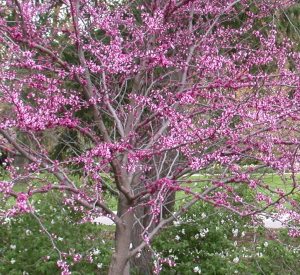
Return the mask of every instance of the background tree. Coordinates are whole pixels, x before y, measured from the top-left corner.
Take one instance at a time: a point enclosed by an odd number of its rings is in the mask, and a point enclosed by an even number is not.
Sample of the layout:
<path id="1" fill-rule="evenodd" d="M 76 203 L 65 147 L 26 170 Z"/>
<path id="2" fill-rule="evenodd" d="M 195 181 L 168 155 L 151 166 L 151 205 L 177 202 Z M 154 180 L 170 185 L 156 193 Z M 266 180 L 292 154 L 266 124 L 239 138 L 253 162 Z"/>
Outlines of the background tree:
<path id="1" fill-rule="evenodd" d="M 16 1 L 1 1 L 0 41 L 2 50 L 0 76 L 1 102 L 11 105 L 11 117 L 1 117 L 0 130 L 3 141 L 29 160 L 21 179 L 36 179 L 28 187 L 26 192 L 17 192 L 15 186 L 20 176 L 13 165 L 9 166 L 10 180 L 2 181 L 0 189 L 5 198 L 15 197 L 15 205 L 11 208 L 3 210 L 3 217 L 26 212 L 35 213 L 29 199 L 35 194 L 53 191 L 65 193 L 65 203 L 84 213 L 86 222 L 100 214 L 110 216 L 116 224 L 115 250 L 111 263 L 109 274 L 127 274 L 132 267 L 143 273 L 151 273 L 150 259 L 155 260 L 154 271 L 158 273 L 163 262 L 170 262 L 154 254 L 151 247 L 151 240 L 163 227 L 177 218 L 199 200 L 228 209 L 243 216 L 254 215 L 272 206 L 279 212 L 288 212 L 298 222 L 296 203 L 287 196 L 299 188 L 295 175 L 298 171 L 299 123 L 299 54 L 288 39 L 283 39 L 276 31 L 276 12 L 290 6 L 293 1 L 188 1 L 154 1 L 114 3 L 102 1 Z M 48 148 L 44 133 L 55 130 L 60 133 L 72 133 L 75 150 L 63 157 Z M 253 174 L 267 168 L 283 176 L 286 171 L 292 172 L 290 187 L 287 191 L 270 188 Z M 247 203 L 236 190 L 243 184 L 255 191 L 255 199 Z M 201 178 L 195 180 L 192 175 L 201 173 L 212 167 L 218 167 L 219 173 L 209 180 Z M 116 215 L 105 200 L 105 191 L 116 197 L 118 204 Z M 58 263 L 64 275 L 70 272 L 64 254 L 59 251 L 61 259 Z M 22 133 L 23 141 L 8 134 L 11 128 Z M 257 167 L 243 168 L 242 163 L 255 160 Z M 81 182 L 76 182 L 72 176 L 80 170 Z M 290 235 L 297 236 L 298 232 L 295 226 Z M 175 194 L 185 194 L 184 201 Z M 78 136 L 83 141 L 80 147 Z"/>

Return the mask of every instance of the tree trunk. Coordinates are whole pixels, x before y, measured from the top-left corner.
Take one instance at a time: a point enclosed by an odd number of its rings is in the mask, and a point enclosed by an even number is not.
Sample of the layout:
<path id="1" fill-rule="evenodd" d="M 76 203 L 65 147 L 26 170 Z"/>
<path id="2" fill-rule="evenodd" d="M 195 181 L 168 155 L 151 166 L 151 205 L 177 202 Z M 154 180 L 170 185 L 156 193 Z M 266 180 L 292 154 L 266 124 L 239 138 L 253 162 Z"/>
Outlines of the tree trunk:
<path id="1" fill-rule="evenodd" d="M 151 218 L 149 206 L 142 205 L 135 208 L 135 221 L 133 226 L 132 235 L 132 242 L 133 248 L 137 247 L 141 243 L 143 242 L 142 235 L 144 228 L 149 226 Z M 148 275 L 153 275 L 153 253 L 147 246 L 139 252 L 137 256 L 130 259 L 130 267 L 134 274 L 141 275 L 139 274 Z M 166 198 L 164 206 L 162 209 L 162 217 L 165 218 L 169 217 L 174 210 L 175 200 L 175 192 L 170 191 Z M 152 220 L 152 223 L 148 229 L 150 233 L 156 225 Z M 143 187 L 141 181 L 138 186 L 140 191 Z"/>
<path id="2" fill-rule="evenodd" d="M 152 252 L 146 247 L 140 251 L 140 253 L 136 254 L 138 255 L 130 259 L 130 265 L 132 269 L 133 273 L 138 275 L 141 274 L 145 275 L 149 275 L 153 274 L 153 261 Z M 139 221 L 140 222 L 135 222 L 132 232 L 132 239 L 133 249 L 137 246 L 143 241 L 142 237 L 143 229 L 142 225 L 147 226 L 149 222 L 149 215 L 147 216 L 148 211 L 149 213 L 149 207 L 144 206 L 140 206 L 135 209 L 135 216 Z M 150 230 L 152 229 L 151 227 Z"/>
<path id="3" fill-rule="evenodd" d="M 129 268 L 130 270 L 128 258 L 130 249 L 131 239 L 131 234 L 133 226 L 133 218 L 134 216 L 132 211 L 127 211 L 131 208 L 127 203 L 126 199 L 122 195 L 119 199 L 118 210 L 118 216 L 122 218 L 123 224 L 116 224 L 115 243 L 115 251 L 112 257 L 108 275 L 129 275 Z"/>
<path id="4" fill-rule="evenodd" d="M 152 252 L 149 248 L 145 247 L 138 255 L 130 260 L 130 265 L 134 274 L 153 275 L 153 257 Z M 149 207 L 145 206 L 138 206 L 135 211 L 135 218 L 139 220 L 139 222 L 135 222 L 133 227 L 132 234 L 132 241 L 133 247 L 137 246 L 143 241 L 142 237 L 143 227 L 145 227 L 149 224 L 150 220 L 149 211 Z M 162 217 L 167 219 L 174 210 L 175 200 L 175 192 L 170 192 L 167 197 L 166 202 L 162 210 Z M 149 229 L 150 233 L 156 224 L 152 224 Z"/>

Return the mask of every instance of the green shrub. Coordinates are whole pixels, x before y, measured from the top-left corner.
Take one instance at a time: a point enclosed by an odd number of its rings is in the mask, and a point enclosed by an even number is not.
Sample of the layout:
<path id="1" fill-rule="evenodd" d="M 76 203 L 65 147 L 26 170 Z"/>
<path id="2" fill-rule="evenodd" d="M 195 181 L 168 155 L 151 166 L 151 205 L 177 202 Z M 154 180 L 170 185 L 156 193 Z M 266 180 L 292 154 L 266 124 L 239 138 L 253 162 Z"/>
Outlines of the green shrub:
<path id="1" fill-rule="evenodd" d="M 163 257 L 169 257 L 176 263 L 176 267 L 163 266 L 162 274 L 195 274 L 199 273 L 224 275 L 237 274 L 275 274 L 299 274 L 300 267 L 299 256 L 299 240 L 288 237 L 287 230 L 269 232 L 262 227 L 256 228 L 250 226 L 250 219 L 244 219 L 230 212 L 200 202 L 172 225 L 164 229 L 161 233 L 153 242 L 153 248 Z M 67 253 L 80 253 L 84 259 L 71 266 L 72 274 L 107 274 L 112 250 L 114 235 L 114 227 L 102 226 L 89 223 L 81 223 L 82 215 L 73 211 L 68 207 L 60 203 L 61 199 L 55 192 L 36 196 L 33 203 L 38 212 L 38 217 L 49 233 L 53 234 L 54 241 L 59 251 Z M 60 274 L 56 264 L 59 257 L 48 236 L 41 228 L 36 218 L 30 214 L 27 214 L 0 221 L 0 274 Z M 92 256 L 93 262 L 89 262 L 87 256 Z M 250 194 L 247 198 L 251 200 L 252 196 Z M 71 262 L 69 257 L 67 261 Z"/>
<path id="2" fill-rule="evenodd" d="M 34 205 L 38 212 L 37 216 L 49 234 L 51 234 L 56 246 L 61 252 L 70 254 L 79 253 L 83 256 L 83 260 L 78 262 L 71 266 L 72 274 L 104 274 L 108 267 L 111 255 L 112 237 L 112 233 L 110 228 L 89 223 L 81 223 L 81 215 L 72 211 L 66 206 L 60 203 L 61 199 L 53 193 L 49 194 L 40 195 L 35 198 Z M 32 214 L 25 214 L 8 219 L 4 219 L 0 225 L 0 241 L 1 245 L 0 250 L 0 274 L 60 274 L 56 264 L 59 259 L 59 254 L 53 247 L 49 237 L 42 229 L 37 219 Z M 93 262 L 88 261 L 89 256 L 92 256 Z"/>
<path id="3" fill-rule="evenodd" d="M 244 230 L 243 226 L 247 222 L 230 213 L 226 212 L 209 205 L 199 204 L 186 213 L 180 220 L 175 222 L 175 226 L 164 230 L 160 236 L 154 242 L 154 247 L 165 257 L 170 257 L 176 262 L 176 266 L 171 268 L 165 267 L 162 274 L 170 274 L 171 269 L 176 274 L 188 274 L 193 273 L 193 269 L 200 266 L 203 274 L 226 274 L 232 265 L 229 260 L 231 254 L 234 247 L 234 243 L 231 239 L 233 235 L 239 235 Z"/>
<path id="4" fill-rule="evenodd" d="M 181 219 L 175 222 L 175 226 L 170 226 L 162 231 L 161 235 L 153 242 L 153 246 L 160 256 L 173 259 L 177 266 L 170 267 L 164 264 L 162 274 L 203 274 L 207 275 L 214 274 L 222 275 L 239 274 L 245 274 L 249 275 L 258 274 L 296 274 L 300 269 L 299 254 L 299 241 L 290 239 L 287 235 L 287 230 L 274 230 L 270 232 L 262 227 L 255 227 L 251 226 L 250 219 L 244 219 L 223 209 L 215 208 L 209 205 L 199 204 L 186 213 Z"/>

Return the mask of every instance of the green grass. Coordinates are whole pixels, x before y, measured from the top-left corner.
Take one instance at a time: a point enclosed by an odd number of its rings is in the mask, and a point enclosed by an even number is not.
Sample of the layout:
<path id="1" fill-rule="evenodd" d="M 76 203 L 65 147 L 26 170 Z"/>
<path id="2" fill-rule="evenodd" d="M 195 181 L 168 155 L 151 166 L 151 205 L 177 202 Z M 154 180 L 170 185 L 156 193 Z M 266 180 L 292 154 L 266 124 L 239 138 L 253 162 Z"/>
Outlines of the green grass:
<path id="1" fill-rule="evenodd" d="M 290 174 L 286 174 L 282 177 L 277 174 L 270 173 L 260 174 L 258 173 L 251 176 L 253 178 L 260 179 L 262 183 L 267 185 L 271 190 L 282 189 L 286 194 L 292 190 L 292 182 Z M 211 186 L 212 180 L 218 179 L 219 175 L 207 174 L 196 174 L 198 175 L 193 175 L 188 178 L 187 181 L 182 184 L 185 187 L 189 187 L 192 192 L 196 193 L 200 193 L 204 191 L 207 186 Z M 31 180 L 30 185 L 35 187 L 35 188 L 43 186 L 47 182 L 54 182 L 58 180 L 51 174 L 38 175 L 40 179 Z M 117 198 L 110 194 L 108 191 L 103 193 L 104 197 L 104 200 L 109 208 L 116 212 L 117 208 Z M 176 194 L 176 208 L 180 206 L 184 202 L 190 200 L 194 196 L 184 191 L 178 191 Z M 28 189 L 28 183 L 21 183 L 21 182 L 14 185 L 13 190 L 16 192 L 26 192 Z M 78 186 L 80 186 L 83 180 L 80 176 L 71 176 L 71 180 Z M 109 174 L 104 174 L 101 176 L 105 177 L 105 181 L 111 186 L 115 186 L 111 177 Z M 259 188 L 256 190 L 265 194 L 271 194 L 273 198 L 276 198 L 276 195 L 270 193 L 267 189 L 263 188 Z M 8 174 L 0 170 L 0 177 L 3 180 L 9 180 Z M 15 202 L 15 198 L 11 198 L 6 202 L 6 207 L 11 207 Z M 36 195 L 32 200 L 33 203 L 38 200 L 40 196 Z M 239 186 L 239 183 L 233 183 L 232 186 Z M 300 175 L 296 177 L 298 181 L 300 179 Z M 52 191 L 56 193 L 58 191 Z"/>
<path id="2" fill-rule="evenodd" d="M 285 192 L 289 192 L 292 188 L 293 183 L 292 182 L 291 175 L 287 174 L 286 174 L 282 177 L 276 174 L 266 174 L 262 177 L 262 181 L 266 184 L 269 185 L 270 188 L 274 189 L 279 188 L 285 191 Z M 298 181 L 300 178 L 299 174 L 296 178 Z"/>
<path id="3" fill-rule="evenodd" d="M 271 197 L 274 201 L 281 197 L 274 192 L 278 189 L 282 190 L 285 194 L 291 193 L 289 192 L 294 191 L 292 194 L 288 195 L 296 200 L 299 197 L 293 188 L 293 182 L 291 176 L 291 174 L 287 173 L 283 175 L 279 175 L 274 173 L 258 173 L 250 175 L 252 179 L 259 179 L 262 186 L 258 186 L 256 189 L 247 188 L 247 184 L 237 183 L 226 183 L 238 189 L 238 194 L 245 188 L 249 189 L 249 192 L 245 190 L 241 192 L 241 196 L 249 202 L 256 202 L 256 193 L 262 193 Z M 212 186 L 212 181 L 218 180 L 219 176 L 217 173 L 216 175 L 210 174 L 205 174 L 201 175 L 197 174 L 189 177 L 186 181 L 182 183 L 182 186 L 190 188 L 191 192 L 198 193 L 202 193 L 207 187 Z M 194 197 L 193 195 L 183 191 L 178 191 L 176 194 L 176 201 L 175 208 L 178 209 L 184 203 L 188 201 Z M 294 178 L 298 181 L 300 180 L 300 175 L 298 175 Z M 288 204 L 287 207 L 291 207 Z"/>

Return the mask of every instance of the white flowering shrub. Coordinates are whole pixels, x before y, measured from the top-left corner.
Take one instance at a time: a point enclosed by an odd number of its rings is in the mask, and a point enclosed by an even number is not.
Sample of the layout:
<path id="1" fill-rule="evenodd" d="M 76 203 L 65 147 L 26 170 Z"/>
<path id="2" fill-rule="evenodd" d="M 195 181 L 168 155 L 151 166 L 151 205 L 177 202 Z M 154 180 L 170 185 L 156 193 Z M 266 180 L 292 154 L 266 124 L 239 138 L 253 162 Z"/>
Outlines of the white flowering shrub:
<path id="1" fill-rule="evenodd" d="M 165 257 L 171 259 L 175 264 L 172 266 L 165 265 L 161 274 L 201 274 L 210 275 L 217 274 L 221 275 L 236 274 L 284 274 L 288 266 L 290 274 L 299 274 L 300 266 L 299 258 L 300 254 L 300 243 L 298 239 L 291 240 L 288 236 L 288 230 L 280 230 L 270 231 L 260 226 L 253 226 L 251 219 L 244 219 L 231 213 L 202 204 L 195 207 L 180 219 L 174 222 L 174 226 L 169 226 L 153 244 L 154 248 Z"/>
<path id="2" fill-rule="evenodd" d="M 175 226 L 167 228 L 158 239 L 154 243 L 154 247 L 161 252 L 164 256 L 172 259 L 176 265 L 168 269 L 168 267 L 163 269 L 162 274 L 174 274 L 171 272 L 177 272 L 177 274 L 227 274 L 228 270 L 235 268 L 234 264 L 236 261 L 236 255 L 231 253 L 235 248 L 233 238 L 243 231 L 246 220 L 242 220 L 231 213 L 202 204 L 195 207 L 190 211 L 184 215 L 181 219 L 174 222 Z"/>
<path id="3" fill-rule="evenodd" d="M 0 274 L 18 275 L 21 274 L 41 274 L 46 275 L 61 274 L 56 263 L 60 260 L 57 252 L 53 247 L 52 241 L 60 252 L 61 256 L 66 262 L 73 261 L 72 274 L 106 274 L 112 251 L 112 244 L 113 234 L 108 227 L 96 225 L 88 222 L 82 224 L 80 212 L 75 213 L 65 205 L 58 203 L 59 198 L 52 194 L 48 193 L 47 195 L 42 195 L 41 200 L 36 199 L 33 203 L 37 213 L 35 217 L 28 213 L 21 216 L 17 216 L 9 218 L 0 219 Z M 43 227 L 38 223 L 41 222 Z"/>

